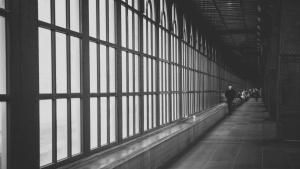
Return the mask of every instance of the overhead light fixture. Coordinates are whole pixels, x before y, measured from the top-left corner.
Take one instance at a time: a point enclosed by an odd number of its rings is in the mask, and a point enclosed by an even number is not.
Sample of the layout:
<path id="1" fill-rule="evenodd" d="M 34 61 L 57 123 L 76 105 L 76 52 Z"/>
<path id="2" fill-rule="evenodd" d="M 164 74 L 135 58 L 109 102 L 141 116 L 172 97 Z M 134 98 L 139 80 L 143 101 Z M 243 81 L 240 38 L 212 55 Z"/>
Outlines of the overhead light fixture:
<path id="1" fill-rule="evenodd" d="M 258 4 L 257 9 L 260 13 L 261 12 L 261 8 Z"/>
<path id="2" fill-rule="evenodd" d="M 260 31 L 260 26 L 258 25 L 257 26 L 257 27 Z"/>
<path id="3" fill-rule="evenodd" d="M 261 22 L 261 18 L 259 17 L 257 17 L 258 22 Z"/>

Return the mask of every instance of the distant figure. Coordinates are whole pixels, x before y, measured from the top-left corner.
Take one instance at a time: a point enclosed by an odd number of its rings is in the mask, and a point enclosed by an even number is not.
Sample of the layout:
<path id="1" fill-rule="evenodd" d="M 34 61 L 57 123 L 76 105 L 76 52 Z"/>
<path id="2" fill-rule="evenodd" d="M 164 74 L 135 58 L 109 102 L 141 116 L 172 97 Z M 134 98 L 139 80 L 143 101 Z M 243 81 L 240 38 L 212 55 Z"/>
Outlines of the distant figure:
<path id="1" fill-rule="evenodd" d="M 233 113 L 232 112 L 232 107 L 233 109 L 232 104 L 236 94 L 235 90 L 232 88 L 232 85 L 229 85 L 227 90 L 225 92 L 225 97 L 227 98 L 228 108 L 229 114 Z"/>
<path id="2" fill-rule="evenodd" d="M 258 90 L 259 89 L 255 89 L 255 93 L 254 93 L 256 101 L 258 101 L 259 96 L 260 98 L 260 94 Z"/>

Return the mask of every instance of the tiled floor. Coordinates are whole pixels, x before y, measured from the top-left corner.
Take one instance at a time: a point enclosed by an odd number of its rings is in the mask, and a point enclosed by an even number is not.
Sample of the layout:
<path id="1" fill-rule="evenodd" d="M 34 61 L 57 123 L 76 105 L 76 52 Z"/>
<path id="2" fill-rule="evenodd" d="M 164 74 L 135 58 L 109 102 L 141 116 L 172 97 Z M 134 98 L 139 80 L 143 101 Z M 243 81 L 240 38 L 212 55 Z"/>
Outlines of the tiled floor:
<path id="1" fill-rule="evenodd" d="M 278 143 L 275 138 L 276 136 L 275 122 L 266 121 L 263 119 L 267 119 L 268 115 L 264 106 L 261 100 L 257 102 L 253 99 L 251 99 L 235 110 L 233 114 L 227 117 L 211 130 L 202 138 L 197 143 L 191 147 L 178 158 L 171 161 L 168 167 L 163 167 L 167 169 L 300 169 L 300 143 Z"/>

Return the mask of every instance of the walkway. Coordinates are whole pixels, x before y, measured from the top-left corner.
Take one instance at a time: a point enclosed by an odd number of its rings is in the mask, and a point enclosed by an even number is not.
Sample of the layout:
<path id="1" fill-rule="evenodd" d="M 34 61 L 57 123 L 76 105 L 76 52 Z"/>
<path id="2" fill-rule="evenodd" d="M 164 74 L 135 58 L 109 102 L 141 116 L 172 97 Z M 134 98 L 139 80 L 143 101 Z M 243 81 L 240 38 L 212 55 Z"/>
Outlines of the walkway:
<path id="1" fill-rule="evenodd" d="M 227 117 L 211 130 L 202 138 L 179 157 L 170 162 L 169 166 L 164 167 L 164 169 L 300 169 L 300 150 L 299 143 L 278 143 L 275 141 L 276 131 L 274 122 L 263 121 L 268 117 L 268 115 L 261 100 L 257 102 L 253 99 L 251 99 L 235 110 L 233 114 Z"/>

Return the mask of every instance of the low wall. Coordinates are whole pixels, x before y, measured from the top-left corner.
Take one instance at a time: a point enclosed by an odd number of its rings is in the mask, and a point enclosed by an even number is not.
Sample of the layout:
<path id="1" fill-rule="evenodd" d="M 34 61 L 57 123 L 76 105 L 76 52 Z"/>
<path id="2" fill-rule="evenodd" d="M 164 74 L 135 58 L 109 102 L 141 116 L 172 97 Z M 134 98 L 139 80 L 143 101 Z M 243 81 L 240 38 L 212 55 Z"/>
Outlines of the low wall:
<path id="1" fill-rule="evenodd" d="M 227 112 L 227 103 L 223 103 L 206 110 L 196 115 L 185 120 L 166 127 L 155 132 L 139 138 L 123 145 L 120 145 L 113 149 L 95 155 L 86 159 L 82 159 L 66 166 L 59 168 L 62 169 L 68 168 L 77 169 L 106 169 L 110 168 L 123 169 L 149 169 L 160 168 L 167 162 L 175 157 L 192 143 L 198 139 L 208 130 L 226 116 Z M 240 100 L 235 100 L 237 106 L 241 104 Z"/>

